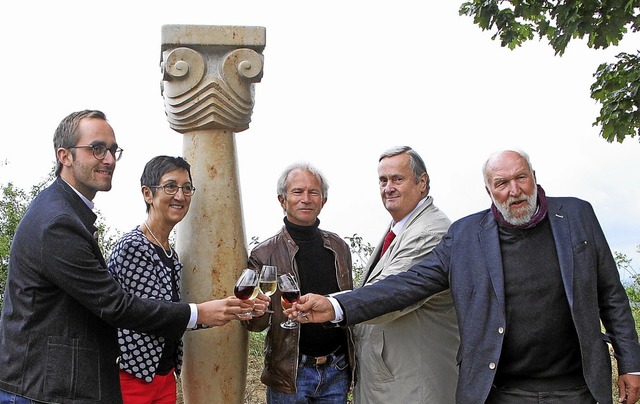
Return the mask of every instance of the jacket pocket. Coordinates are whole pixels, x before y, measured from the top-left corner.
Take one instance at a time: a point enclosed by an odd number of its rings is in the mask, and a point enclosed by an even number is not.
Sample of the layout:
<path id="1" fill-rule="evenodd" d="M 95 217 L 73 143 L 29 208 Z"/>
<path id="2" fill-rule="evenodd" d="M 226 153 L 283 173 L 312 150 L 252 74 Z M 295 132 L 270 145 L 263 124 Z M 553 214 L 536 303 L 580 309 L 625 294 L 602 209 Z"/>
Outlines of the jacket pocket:
<path id="1" fill-rule="evenodd" d="M 383 355 L 385 346 L 384 337 L 384 331 L 375 331 L 370 336 L 368 347 L 368 351 L 365 355 L 365 361 L 373 365 L 369 367 L 373 370 L 375 380 L 382 383 L 386 382 L 390 382 L 394 380 L 394 377 L 384 360 Z"/>
<path id="2" fill-rule="evenodd" d="M 44 393 L 49 396 L 71 399 L 100 400 L 100 359 L 99 350 L 95 344 L 88 344 L 72 338 L 54 336 L 50 336 L 47 341 L 45 370 Z"/>

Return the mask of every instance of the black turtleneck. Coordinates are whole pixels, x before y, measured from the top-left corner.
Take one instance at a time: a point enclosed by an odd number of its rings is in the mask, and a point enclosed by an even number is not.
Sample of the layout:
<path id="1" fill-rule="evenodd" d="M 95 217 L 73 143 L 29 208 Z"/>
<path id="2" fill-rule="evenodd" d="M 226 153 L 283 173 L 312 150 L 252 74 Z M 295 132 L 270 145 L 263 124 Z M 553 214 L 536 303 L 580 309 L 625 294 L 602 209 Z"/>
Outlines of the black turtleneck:
<path id="1" fill-rule="evenodd" d="M 298 247 L 298 251 L 295 256 L 298 272 L 301 294 L 311 293 L 322 294 L 327 294 L 339 291 L 336 275 L 336 261 L 333 251 L 325 247 L 322 234 L 318 227 L 320 222 L 317 218 L 315 225 L 305 226 L 293 224 L 285 216 L 284 221 L 286 229 Z M 300 332 L 300 353 L 314 357 L 323 356 L 333 352 L 342 347 L 346 347 L 346 332 L 340 328 L 326 328 L 319 324 L 302 324 Z"/>

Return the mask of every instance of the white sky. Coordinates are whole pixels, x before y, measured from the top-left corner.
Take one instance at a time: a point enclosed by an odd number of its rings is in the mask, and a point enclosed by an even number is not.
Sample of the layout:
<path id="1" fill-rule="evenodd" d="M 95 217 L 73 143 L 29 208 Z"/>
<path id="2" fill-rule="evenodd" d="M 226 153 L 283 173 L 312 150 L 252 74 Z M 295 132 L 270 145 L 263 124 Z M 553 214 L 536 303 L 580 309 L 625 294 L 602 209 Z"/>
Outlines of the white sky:
<path id="1" fill-rule="evenodd" d="M 462 0 L 431 2 L 330 1 L 318 2 L 249 0 L 209 1 L 186 0 L 145 2 L 110 1 L 102 6 L 86 1 L 57 1 L 15 2 L 0 15 L 0 35 L 3 39 L 0 75 L 3 81 L 0 120 L 4 147 L 0 147 L 0 183 L 10 182 L 26 188 L 40 181 L 53 167 L 52 136 L 58 122 L 70 112 L 87 108 L 105 111 L 125 152 L 116 169 L 112 192 L 98 194 L 95 201 L 111 228 L 127 232 L 146 217 L 138 184 L 144 164 L 157 154 L 182 155 L 182 135 L 172 131 L 166 121 L 160 89 L 160 27 L 165 24 L 240 25 L 267 27 L 263 82 L 255 85 L 255 106 L 250 128 L 236 135 L 246 235 L 265 239 L 282 226 L 282 213 L 276 198 L 275 183 L 282 169 L 292 161 L 307 160 L 323 170 L 330 182 L 329 200 L 320 216 L 322 227 L 348 237 L 356 233 L 375 246 L 390 219 L 378 196 L 376 167 L 379 154 L 392 145 L 410 145 L 424 157 L 431 177 L 431 192 L 436 204 L 454 220 L 490 206 L 482 182 L 481 165 L 492 151 L 514 146 L 529 152 L 540 183 L 550 196 L 575 196 L 591 201 L 613 249 L 630 255 L 640 270 L 640 258 L 634 249 L 640 242 L 639 146 L 637 138 L 611 145 L 598 136 L 598 127 L 591 127 L 600 107 L 588 95 L 598 63 L 615 61 L 614 54 L 640 49 L 640 36 L 628 36 L 618 47 L 604 51 L 588 49 L 583 41 L 573 41 L 563 57 L 556 57 L 546 42 L 534 41 L 514 51 L 503 48 L 457 11 Z"/>

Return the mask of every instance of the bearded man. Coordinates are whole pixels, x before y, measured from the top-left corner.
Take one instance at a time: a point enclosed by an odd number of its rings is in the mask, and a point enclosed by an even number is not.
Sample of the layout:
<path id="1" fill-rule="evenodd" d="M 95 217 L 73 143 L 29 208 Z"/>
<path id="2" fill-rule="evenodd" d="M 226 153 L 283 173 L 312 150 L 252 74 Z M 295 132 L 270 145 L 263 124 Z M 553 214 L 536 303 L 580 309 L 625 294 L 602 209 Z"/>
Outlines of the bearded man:
<path id="1" fill-rule="evenodd" d="M 492 201 L 491 208 L 466 217 L 453 223 L 444 238 L 426 258 L 406 271 L 360 289 L 328 298 L 316 295 L 304 295 L 289 316 L 305 312 L 300 322 L 320 322 L 331 321 L 340 325 L 352 325 L 405 307 L 450 287 L 457 315 L 460 334 L 460 346 L 457 356 L 459 371 L 456 399 L 458 403 L 523 404 L 549 402 L 580 404 L 587 403 L 612 403 L 611 366 L 608 343 L 612 345 L 617 359 L 620 402 L 634 403 L 639 399 L 640 379 L 640 346 L 628 300 L 610 249 L 592 207 L 588 202 L 572 197 L 547 197 L 539 185 L 527 154 L 521 151 L 504 150 L 490 155 L 483 168 L 486 189 Z"/>

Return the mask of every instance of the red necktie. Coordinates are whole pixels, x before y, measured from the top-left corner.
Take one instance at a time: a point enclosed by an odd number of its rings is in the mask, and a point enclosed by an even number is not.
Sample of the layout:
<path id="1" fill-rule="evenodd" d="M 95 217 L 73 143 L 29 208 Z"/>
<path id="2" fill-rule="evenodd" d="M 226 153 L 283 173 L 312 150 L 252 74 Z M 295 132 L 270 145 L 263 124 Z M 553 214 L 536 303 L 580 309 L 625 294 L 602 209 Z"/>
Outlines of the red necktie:
<path id="1" fill-rule="evenodd" d="M 381 256 L 385 253 L 387 249 L 395 237 L 395 233 L 392 232 L 391 229 L 385 237 L 382 248 L 381 252 Z"/>

